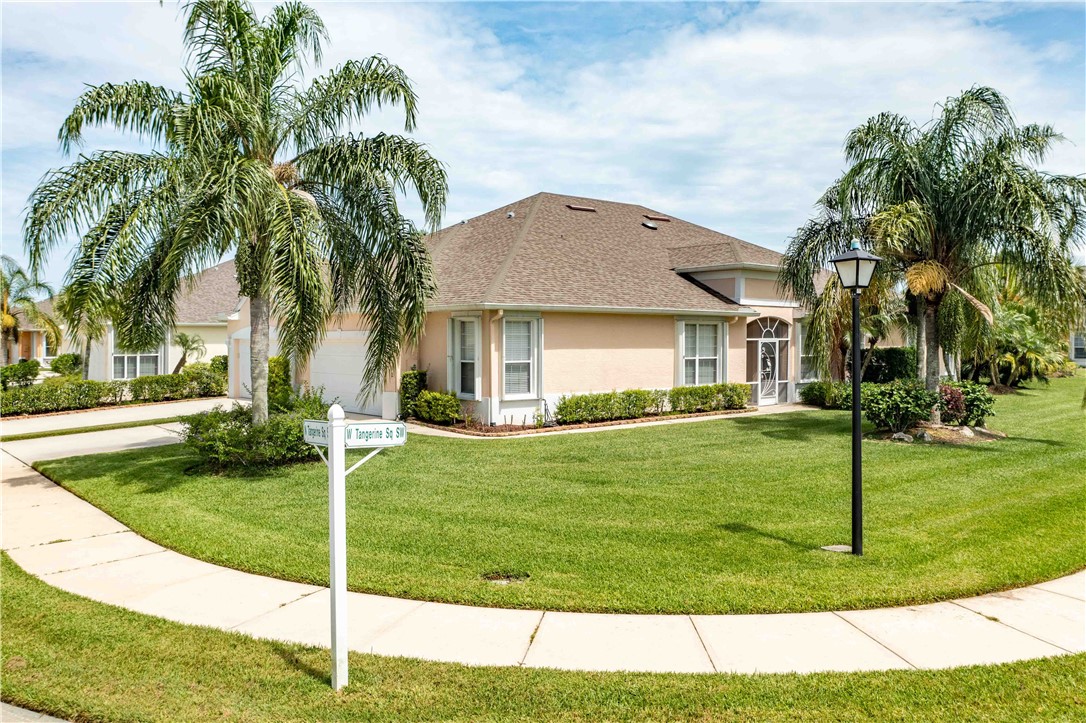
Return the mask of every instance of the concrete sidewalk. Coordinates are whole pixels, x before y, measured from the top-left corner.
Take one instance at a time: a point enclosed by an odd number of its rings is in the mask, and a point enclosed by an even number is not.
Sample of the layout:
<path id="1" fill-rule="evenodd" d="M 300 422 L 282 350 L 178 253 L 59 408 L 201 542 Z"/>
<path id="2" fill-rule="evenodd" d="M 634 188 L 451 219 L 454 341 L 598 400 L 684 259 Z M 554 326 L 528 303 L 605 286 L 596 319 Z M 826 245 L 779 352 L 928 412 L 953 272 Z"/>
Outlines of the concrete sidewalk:
<path id="1" fill-rule="evenodd" d="M 68 413 L 22 417 L 6 417 L 0 420 L 0 435 L 14 435 L 65 430 L 104 425 L 153 420 L 202 412 L 220 406 L 229 407 L 236 401 L 225 397 L 219 397 L 140 405 L 128 405 L 90 410 L 75 411 Z M 248 400 L 237 400 L 241 403 L 248 404 Z"/>
<path id="2" fill-rule="evenodd" d="M 357 651 L 468 664 L 543 667 L 577 670 L 680 672 L 802 672 L 940 668 L 1054 656 L 1086 650 L 1086 571 L 1027 588 L 936 604 L 889 609 L 773 615 L 612 615 L 481 608 L 350 593 L 348 645 Z M 314 645 L 330 645 L 328 589 L 248 574 L 188 558 L 143 539 L 117 521 L 3 453 L 2 546 L 21 567 L 54 586 L 99 601 L 189 624 L 205 625 L 255 636 Z"/>
<path id="3" fill-rule="evenodd" d="M 28 723 L 32 722 L 41 723 L 65 723 L 62 720 L 48 715 L 24 709 L 4 703 L 0 703 L 0 720 L 4 723 Z"/>

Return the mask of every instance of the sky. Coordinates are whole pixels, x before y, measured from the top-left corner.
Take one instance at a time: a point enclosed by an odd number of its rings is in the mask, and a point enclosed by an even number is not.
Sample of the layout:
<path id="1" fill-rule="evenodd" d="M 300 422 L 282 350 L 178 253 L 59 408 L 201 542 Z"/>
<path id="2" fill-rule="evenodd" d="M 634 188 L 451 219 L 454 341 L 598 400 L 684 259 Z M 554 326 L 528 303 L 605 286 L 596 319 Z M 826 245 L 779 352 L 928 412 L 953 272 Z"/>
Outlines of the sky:
<path id="1" fill-rule="evenodd" d="M 349 59 L 381 53 L 406 70 L 421 100 L 415 135 L 448 167 L 450 194 L 444 225 L 453 224 L 542 191 L 637 203 L 781 251 L 844 166 L 841 147 L 847 132 L 878 112 L 892 111 L 925 123 L 941 101 L 973 85 L 991 85 L 1007 95 L 1020 122 L 1050 123 L 1068 138 L 1044 164 L 1052 172 L 1086 174 L 1086 3 L 1073 3 L 541 3 L 379 3 L 313 2 L 330 30 L 323 66 L 308 69 L 306 80 Z M 181 8 L 172 2 L 2 2 L 0 6 L 2 25 L 2 195 L 0 234 L 4 253 L 24 261 L 20 229 L 28 196 L 45 171 L 72 161 L 58 149 L 57 130 L 85 85 L 136 79 L 182 88 Z M 140 148 L 139 141 L 105 129 L 88 133 L 85 150 Z M 386 110 L 353 128 L 361 133 L 402 132 L 403 116 Z M 50 256 L 44 278 L 59 287 L 70 256 L 71 244 Z M 417 203 L 408 198 L 402 207 L 422 225 Z"/>

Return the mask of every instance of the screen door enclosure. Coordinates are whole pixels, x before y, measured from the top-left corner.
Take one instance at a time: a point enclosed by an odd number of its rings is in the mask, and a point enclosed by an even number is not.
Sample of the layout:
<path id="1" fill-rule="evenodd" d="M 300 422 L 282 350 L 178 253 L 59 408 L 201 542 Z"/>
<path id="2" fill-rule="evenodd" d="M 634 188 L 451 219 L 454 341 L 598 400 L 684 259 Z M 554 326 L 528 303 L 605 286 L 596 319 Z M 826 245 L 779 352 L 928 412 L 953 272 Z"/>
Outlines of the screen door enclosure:
<path id="1" fill-rule="evenodd" d="M 758 404 L 768 405 L 787 400 L 788 379 L 789 375 L 788 364 L 789 325 L 781 319 L 761 318 L 748 323 L 747 356 L 747 379 L 757 393 Z"/>

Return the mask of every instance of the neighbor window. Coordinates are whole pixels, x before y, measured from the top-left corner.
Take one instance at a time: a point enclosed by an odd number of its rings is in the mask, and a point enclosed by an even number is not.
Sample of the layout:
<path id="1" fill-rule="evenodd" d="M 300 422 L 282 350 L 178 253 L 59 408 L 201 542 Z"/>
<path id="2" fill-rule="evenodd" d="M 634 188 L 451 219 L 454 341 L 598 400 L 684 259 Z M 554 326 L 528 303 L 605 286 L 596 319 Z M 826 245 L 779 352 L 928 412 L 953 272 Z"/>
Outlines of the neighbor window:
<path id="1" fill-rule="evenodd" d="M 503 375 L 505 396 L 511 398 L 519 397 L 530 398 L 535 397 L 536 321 L 531 319 L 505 319 L 503 336 L 504 342 L 504 366 Z"/>
<path id="2" fill-rule="evenodd" d="M 459 396 L 472 399 L 476 399 L 477 389 L 477 376 L 478 319 L 457 318 L 452 321 L 454 325 L 453 334 L 454 364 L 453 370 L 455 390 Z"/>
<path id="3" fill-rule="evenodd" d="M 56 351 L 55 344 L 52 343 L 48 334 L 43 334 L 44 354 L 44 358 L 52 358 L 56 356 Z"/>
<path id="4" fill-rule="evenodd" d="M 1073 338 L 1073 358 L 1076 360 L 1086 360 L 1086 333 L 1082 334 L 1076 334 Z"/>
<path id="5" fill-rule="evenodd" d="M 716 383 L 720 378 L 720 346 L 719 342 L 720 325 L 715 323 L 684 323 L 683 385 L 696 385 Z"/>
<path id="6" fill-rule="evenodd" d="M 133 352 L 121 349 L 118 345 L 114 335 L 113 342 L 113 348 L 114 352 L 112 357 L 113 371 L 113 379 L 131 379 L 142 376 L 155 375 L 160 374 L 160 354 L 158 350 L 138 352 Z"/>

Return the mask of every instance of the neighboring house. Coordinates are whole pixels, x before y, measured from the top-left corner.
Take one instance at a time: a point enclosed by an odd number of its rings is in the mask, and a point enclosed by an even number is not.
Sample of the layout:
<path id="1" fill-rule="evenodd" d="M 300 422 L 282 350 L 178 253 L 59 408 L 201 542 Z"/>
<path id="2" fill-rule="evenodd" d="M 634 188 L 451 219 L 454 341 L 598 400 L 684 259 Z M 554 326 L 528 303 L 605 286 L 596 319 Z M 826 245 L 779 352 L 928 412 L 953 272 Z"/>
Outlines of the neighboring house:
<path id="1" fill-rule="evenodd" d="M 191 278 L 191 284 L 177 301 L 177 325 L 168 333 L 166 343 L 157 349 L 138 351 L 125 350 L 118 347 L 112 325 L 108 325 L 103 339 L 90 347 L 89 379 L 104 381 L 170 373 L 181 357 L 181 350 L 172 343 L 175 333 L 180 332 L 201 336 L 207 351 L 201 361 L 207 361 L 213 356 L 227 354 L 227 319 L 238 311 L 239 299 L 234 262 L 230 260 L 205 270 Z M 66 335 L 59 350 L 50 347 L 44 333 L 35 329 L 22 331 L 14 358 L 39 359 L 46 368 L 58 353 L 84 353 L 78 340 L 70 338 Z M 52 299 L 39 303 L 42 310 L 52 313 Z"/>
<path id="2" fill-rule="evenodd" d="M 338 397 L 346 409 L 391 418 L 398 414 L 398 373 L 414 366 L 428 371 L 429 388 L 451 391 L 472 408 L 476 418 L 489 423 L 532 421 L 534 414 L 552 412 L 559 397 L 568 394 L 731 381 L 751 384 L 753 404 L 764 405 L 795 401 L 797 385 L 816 376 L 809 359 L 800 353 L 803 336 L 803 311 L 775 282 L 782 254 L 638 205 L 541 193 L 432 234 L 429 240 L 439 292 L 429 306 L 424 335 L 417 347 L 404 352 L 398 371 L 378 394 L 357 400 L 366 349 L 366 327 L 358 315 L 341 315 L 297 381 L 325 387 L 325 398 Z M 248 304 L 243 302 L 237 318 L 230 322 L 231 395 L 247 396 L 249 360 Z"/>
<path id="3" fill-rule="evenodd" d="M 1086 328 L 1070 334 L 1069 345 L 1070 359 L 1082 367 L 1086 367 Z"/>

